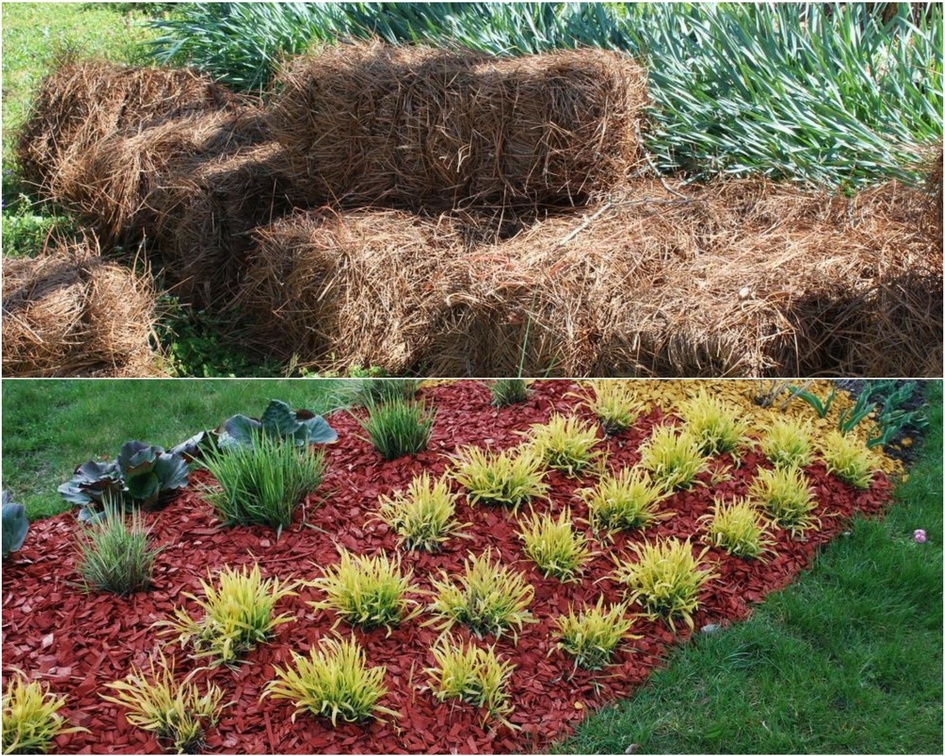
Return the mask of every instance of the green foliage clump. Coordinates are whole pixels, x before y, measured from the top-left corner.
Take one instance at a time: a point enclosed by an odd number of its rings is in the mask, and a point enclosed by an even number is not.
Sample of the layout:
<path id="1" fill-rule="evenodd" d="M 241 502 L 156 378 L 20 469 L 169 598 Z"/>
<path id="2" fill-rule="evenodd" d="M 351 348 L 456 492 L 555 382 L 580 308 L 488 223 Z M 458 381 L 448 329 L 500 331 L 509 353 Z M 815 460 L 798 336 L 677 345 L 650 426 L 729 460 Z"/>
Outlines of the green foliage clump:
<path id="1" fill-rule="evenodd" d="M 633 544 L 630 548 L 636 560 L 632 562 L 617 561 L 618 568 L 614 575 L 615 580 L 628 585 L 630 602 L 638 601 L 642 604 L 647 616 L 652 619 L 664 618 L 675 630 L 675 619 L 682 619 L 691 630 L 694 626 L 692 615 L 698 607 L 698 592 L 704 584 L 718 575 L 704 569 L 702 560 L 708 547 L 694 557 L 689 540 L 683 543 L 673 537 L 653 543 Z"/>
<path id="2" fill-rule="evenodd" d="M 515 404 L 525 402 L 528 396 L 528 387 L 527 383 L 524 379 L 516 378 L 500 379 L 494 381 L 490 386 L 490 392 L 492 396 L 492 404 L 497 407 L 506 407 Z"/>
<path id="3" fill-rule="evenodd" d="M 78 570 L 88 588 L 92 590 L 106 591 L 122 595 L 147 590 L 151 583 L 155 558 L 158 552 L 149 546 L 148 533 L 139 513 L 132 513 L 130 527 L 122 510 L 113 506 L 106 506 L 105 517 L 88 524 L 77 537 L 79 551 Z"/>
<path id="4" fill-rule="evenodd" d="M 323 452 L 312 452 L 306 447 L 299 448 L 267 434 L 259 434 L 251 446 L 235 445 L 225 450 L 207 451 L 203 463 L 215 478 L 217 484 L 204 490 L 206 498 L 223 521 L 229 524 L 250 525 L 264 525 L 279 531 L 291 525 L 295 509 L 303 497 L 318 488 L 324 476 L 326 466 Z"/>
<path id="5" fill-rule="evenodd" d="M 514 511 L 522 504 L 547 493 L 547 485 L 543 481 L 543 462 L 530 447 L 525 446 L 492 454 L 477 447 L 467 447 L 458 451 L 454 460 L 456 467 L 452 477 L 466 489 L 470 504 L 480 504 L 506 506 Z"/>
<path id="6" fill-rule="evenodd" d="M 554 577 L 563 581 L 578 581 L 583 566 L 593 555 L 584 534 L 575 532 L 572 525 L 570 509 L 564 508 L 556 519 L 550 515 L 539 515 L 534 513 L 523 522 L 519 535 L 524 544 L 525 553 L 538 567 L 545 577 Z"/>
<path id="7" fill-rule="evenodd" d="M 405 491 L 397 491 L 390 497 L 381 496 L 378 516 L 399 536 L 405 548 L 429 551 L 438 550 L 441 544 L 463 527 L 453 521 L 457 496 L 451 492 L 446 479 L 433 480 L 424 472 L 412 480 Z"/>
<path id="8" fill-rule="evenodd" d="M 699 446 L 703 454 L 709 456 L 727 452 L 734 452 L 746 442 L 747 422 L 737 416 L 736 411 L 718 398 L 709 395 L 701 388 L 696 396 L 683 403 L 681 413 L 686 423 L 686 430 L 698 440 Z"/>
<path id="9" fill-rule="evenodd" d="M 20 549 L 25 541 L 29 527 L 29 520 L 26 514 L 26 510 L 23 505 L 13 502 L 7 491 L 2 491 L 2 557 L 5 558 L 10 554 Z"/>
<path id="10" fill-rule="evenodd" d="M 434 421 L 435 411 L 428 412 L 424 402 L 409 401 L 398 398 L 392 398 L 382 403 L 375 403 L 368 406 L 367 417 L 359 421 L 363 429 L 367 432 L 369 441 L 385 460 L 391 460 L 426 449 Z"/>
<path id="11" fill-rule="evenodd" d="M 528 608 L 534 596 L 534 590 L 521 573 L 511 570 L 492 560 L 491 551 L 487 551 L 479 556 L 470 556 L 465 561 L 465 569 L 457 586 L 446 573 L 441 573 L 439 580 L 432 580 L 432 586 L 436 596 L 430 607 L 431 611 L 440 616 L 439 628 L 448 630 L 455 623 L 464 624 L 479 637 L 492 633 L 497 637 L 514 625 L 520 631 L 525 623 L 533 621 Z"/>
<path id="12" fill-rule="evenodd" d="M 572 606 L 567 615 L 561 615 L 556 621 L 559 649 L 574 657 L 575 665 L 585 669 L 598 669 L 604 667 L 610 660 L 618 644 L 624 639 L 642 637 L 628 634 L 635 621 L 627 616 L 627 603 L 618 603 L 605 610 L 602 595 L 598 600 L 596 606 L 589 607 L 576 614 Z"/>
<path id="13" fill-rule="evenodd" d="M 730 502 L 715 500 L 711 514 L 704 517 L 708 522 L 705 532 L 705 542 L 718 547 L 734 556 L 746 558 L 761 558 L 775 542 L 765 531 L 765 522 L 749 500 L 737 498 Z"/>
<path id="14" fill-rule="evenodd" d="M 367 407 L 398 400 L 408 401 L 414 399 L 420 386 L 420 380 L 404 378 L 367 378 L 358 380 L 354 385 L 352 403 Z"/>
<path id="15" fill-rule="evenodd" d="M 351 624 L 367 628 L 382 626 L 390 628 L 399 624 L 410 616 L 410 603 L 417 603 L 406 597 L 411 588 L 410 581 L 413 572 L 403 573 L 399 558 L 392 560 L 383 553 L 373 557 L 359 555 L 353 556 L 342 547 L 338 564 L 322 568 L 323 576 L 310 583 L 325 593 L 325 600 L 309 603 L 315 610 L 331 609 L 342 619 Z"/>
<path id="16" fill-rule="evenodd" d="M 378 705 L 378 701 L 388 692 L 384 682 L 386 667 L 367 667 L 363 648 L 353 639 L 343 640 L 325 638 L 310 649 L 308 658 L 293 653 L 293 666 L 286 668 L 274 667 L 275 678 L 266 685 L 263 695 L 293 702 L 295 709 L 292 716 L 292 722 L 300 711 L 306 711 L 314 716 L 328 717 L 334 727 L 340 718 L 343 722 L 363 722 L 384 713 L 396 717 L 399 713 Z"/>
<path id="17" fill-rule="evenodd" d="M 640 465 L 650 472 L 655 482 L 667 490 L 671 490 L 690 487 L 697 476 L 708 468 L 707 461 L 702 452 L 702 446 L 698 438 L 685 430 L 677 433 L 675 428 L 663 425 L 654 429 L 650 437 L 640 448 Z"/>
<path id="18" fill-rule="evenodd" d="M 777 418 L 768 428 L 765 435 L 760 444 L 761 451 L 775 467 L 789 467 L 800 468 L 809 465 L 811 461 L 811 427 L 809 422 L 802 424 L 789 419 Z"/>
<path id="19" fill-rule="evenodd" d="M 596 453 L 592 450 L 599 440 L 595 429 L 584 424 L 576 417 L 565 417 L 554 414 L 546 425 L 536 424 L 531 426 L 531 446 L 536 456 L 553 469 L 560 470 L 570 475 L 574 475 L 583 470 L 595 459 Z"/>
<path id="20" fill-rule="evenodd" d="M 802 535 L 804 531 L 819 528 L 819 519 L 812 514 L 818 504 L 803 472 L 796 468 L 782 467 L 771 470 L 759 469 L 749 488 L 749 495 L 760 503 L 768 516 L 776 526 L 787 530 L 795 537 Z"/>
<path id="21" fill-rule="evenodd" d="M 859 489 L 868 489 L 871 482 L 874 470 L 874 465 L 871 452 L 864 444 L 849 436 L 844 435 L 838 431 L 831 431 L 822 441 L 822 455 L 828 471 L 847 483 Z"/>
<path id="22" fill-rule="evenodd" d="M 53 741 L 58 735 L 75 732 L 89 732 L 84 727 L 68 727 L 66 721 L 58 711 L 65 705 L 66 697 L 59 697 L 52 693 L 46 685 L 36 681 L 30 681 L 18 671 L 10 677 L 2 702 L 2 750 L 4 754 L 47 753 Z"/>
<path id="23" fill-rule="evenodd" d="M 610 474 L 602 476 L 595 487 L 580 489 L 576 492 L 588 506 L 590 526 L 595 530 L 621 531 L 636 528 L 645 528 L 662 519 L 671 517 L 672 513 L 658 513 L 658 505 L 672 494 L 653 482 L 645 470 L 635 467 L 622 469 L 615 475 Z"/>
<path id="24" fill-rule="evenodd" d="M 646 409 L 646 404 L 636 398 L 636 393 L 630 381 L 601 379 L 586 382 L 590 390 L 583 397 L 583 403 L 598 419 L 605 434 L 610 436 L 618 434 L 630 427 Z"/>
<path id="25" fill-rule="evenodd" d="M 509 724 L 506 718 L 513 710 L 506 687 L 515 665 L 498 659 L 494 647 L 481 648 L 472 644 L 466 646 L 458 645 L 444 632 L 431 649 L 437 667 L 427 669 L 434 695 L 440 702 L 454 697 L 482 709 L 486 717 L 494 717 L 500 721 Z"/>

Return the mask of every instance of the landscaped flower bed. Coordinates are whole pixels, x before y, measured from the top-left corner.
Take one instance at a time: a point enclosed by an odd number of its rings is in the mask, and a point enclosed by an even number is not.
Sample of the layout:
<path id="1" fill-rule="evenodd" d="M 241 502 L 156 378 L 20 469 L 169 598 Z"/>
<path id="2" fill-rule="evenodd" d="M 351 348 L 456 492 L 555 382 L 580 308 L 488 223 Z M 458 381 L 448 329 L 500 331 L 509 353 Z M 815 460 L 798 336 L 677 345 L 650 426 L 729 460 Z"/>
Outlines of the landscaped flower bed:
<path id="1" fill-rule="evenodd" d="M 758 497 L 757 471 L 773 468 L 758 445 L 766 425 L 783 414 L 752 405 L 760 383 L 635 382 L 637 397 L 651 403 L 628 429 L 607 438 L 600 430 L 588 467 L 545 471 L 546 495 L 515 507 L 470 502 L 460 483 L 450 479 L 458 528 L 435 550 L 405 550 L 397 533 L 377 516 L 382 500 L 403 491 L 424 472 L 432 483 L 455 470 L 458 452 L 471 445 L 498 451 L 522 446 L 555 415 L 576 416 L 582 425 L 596 427 L 597 419 L 581 397 L 589 391 L 565 381 L 535 381 L 526 402 L 496 409 L 487 383 L 447 382 L 421 391 L 435 418 L 426 451 L 385 461 L 368 442 L 356 416 L 340 412 L 329 419 L 340 440 L 324 448 L 327 469 L 322 484 L 296 511 L 293 524 L 280 533 L 262 526 L 223 527 L 200 489 L 213 481 L 206 471 L 191 472 L 191 485 L 160 511 L 144 514 L 158 552 L 150 590 L 126 596 L 82 592 L 77 571 L 76 520 L 72 513 L 33 523 L 24 546 L 6 561 L 3 573 L 3 682 L 18 668 L 68 700 L 60 711 L 72 725 L 88 729 L 61 735 L 55 742 L 57 752 L 160 753 L 162 742 L 126 721 L 126 709 L 101 697 L 116 695 L 107 685 L 148 667 L 159 647 L 174 664 L 178 682 L 190 675 L 202 693 L 210 683 L 222 690 L 220 721 L 203 735 L 206 751 L 224 753 L 407 752 L 516 752 L 538 748 L 563 735 L 590 710 L 633 691 L 660 660 L 668 646 L 691 635 L 685 611 L 668 619 L 647 618 L 643 596 L 627 605 L 632 624 L 606 668 L 583 670 L 558 646 L 560 618 L 628 601 L 633 591 L 623 580 L 644 542 L 667 544 L 673 539 L 701 559 L 703 578 L 691 616 L 694 631 L 744 618 L 767 592 L 780 588 L 809 563 L 817 548 L 842 531 L 853 512 L 878 513 L 889 501 L 891 460 L 877 455 L 868 488 L 857 488 L 829 473 L 818 452 L 803 471 L 815 505 L 809 514 L 816 527 L 766 527 L 770 541 L 759 559 L 732 557 L 706 534 L 715 503 Z M 641 463 L 641 447 L 658 425 L 683 426 L 680 414 L 692 411 L 701 386 L 729 403 L 745 419 L 748 437 L 734 452 L 709 456 L 691 484 L 682 483 L 655 505 L 659 515 L 643 529 L 590 531 L 588 503 L 605 465 L 611 474 Z M 164 622 L 181 610 L 199 619 L 197 600 L 225 566 L 235 571 L 256 565 L 263 579 L 277 580 L 281 592 L 272 616 L 284 616 L 268 641 L 248 651 L 234 667 L 190 657 L 193 646 L 182 647 Z M 313 649 L 328 654 L 333 632 L 359 643 L 368 669 L 384 667 L 377 717 L 358 723 L 314 715 L 266 689 Z M 326 601 L 325 578 L 341 560 L 341 549 L 357 556 L 389 555 L 410 582 L 403 619 L 367 629 L 342 622 L 333 610 L 311 606 Z M 446 618 L 430 611 L 444 585 L 458 586 L 472 558 L 484 556 L 524 582 L 528 614 L 499 633 L 484 631 L 481 639 L 458 620 L 449 626 L 450 641 L 438 641 Z M 450 651 L 473 648 L 494 649 L 498 663 L 512 667 L 492 714 L 449 696 L 444 680 L 431 671 Z M 551 514 L 556 524 L 569 509 L 574 536 L 586 536 L 588 555 L 561 579 L 535 566 L 521 532 L 535 517 Z M 793 399 L 784 414 L 810 421 L 815 448 L 850 400 L 839 394 L 831 415 L 820 421 L 809 405 Z M 862 438 L 863 423 L 848 438 Z"/>

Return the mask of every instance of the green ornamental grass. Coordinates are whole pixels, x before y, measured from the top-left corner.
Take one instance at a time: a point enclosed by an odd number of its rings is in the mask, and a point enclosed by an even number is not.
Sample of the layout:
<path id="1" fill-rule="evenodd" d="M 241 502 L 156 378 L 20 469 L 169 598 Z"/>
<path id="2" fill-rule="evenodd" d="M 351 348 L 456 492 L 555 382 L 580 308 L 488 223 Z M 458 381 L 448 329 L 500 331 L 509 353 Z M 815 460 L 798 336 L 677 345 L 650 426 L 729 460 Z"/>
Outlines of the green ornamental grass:
<path id="1" fill-rule="evenodd" d="M 654 428 L 650 437 L 640 448 L 640 465 L 651 473 L 653 480 L 667 490 L 690 488 L 697 475 L 709 468 L 707 460 L 703 455 L 701 441 L 686 430 L 678 431 L 673 427 L 664 425 Z"/>
<path id="2" fill-rule="evenodd" d="M 809 421 L 802 424 L 795 420 L 783 418 L 777 418 L 770 425 L 760 443 L 761 451 L 775 467 L 791 467 L 798 468 L 805 467 L 811 463 L 811 443 L 810 438 L 812 431 L 811 425 Z"/>
<path id="3" fill-rule="evenodd" d="M 646 409 L 646 403 L 637 399 L 637 392 L 630 380 L 599 379 L 586 382 L 588 390 L 582 397 L 583 404 L 597 417 L 605 434 L 609 436 L 618 434 L 630 427 Z"/>
<path id="4" fill-rule="evenodd" d="M 430 677 L 432 691 L 439 701 L 456 698 L 482 709 L 485 718 L 492 717 L 508 725 L 507 717 L 513 710 L 506 686 L 516 666 L 509 662 L 500 661 L 493 646 L 483 648 L 473 644 L 461 645 L 444 632 L 430 650 L 437 666 L 425 670 Z"/>
<path id="5" fill-rule="evenodd" d="M 680 412 L 685 421 L 686 431 L 698 440 L 700 450 L 706 457 L 723 453 L 733 453 L 746 443 L 747 422 L 736 415 L 736 410 L 718 398 L 708 394 L 701 388 L 698 394 L 683 403 Z"/>
<path id="6" fill-rule="evenodd" d="M 795 537 L 801 536 L 805 530 L 819 528 L 819 520 L 813 513 L 817 506 L 817 502 L 803 472 L 796 468 L 782 467 L 771 470 L 759 469 L 749 487 L 749 495 L 759 503 L 774 525 L 788 531 Z"/>
<path id="7" fill-rule="evenodd" d="M 382 403 L 369 404 L 367 408 L 367 416 L 359 421 L 362 428 L 367 432 L 369 441 L 385 460 L 391 460 L 427 449 L 436 411 L 428 411 L 424 401 L 410 401 L 399 398 L 392 398 Z"/>
<path id="8" fill-rule="evenodd" d="M 496 379 L 490 386 L 490 392 L 492 396 L 492 404 L 497 407 L 506 407 L 511 405 L 526 402 L 528 395 L 528 384 L 524 379 L 518 378 Z"/>
<path id="9" fill-rule="evenodd" d="M 570 509 L 565 507 L 556 518 L 549 514 L 541 515 L 534 513 L 522 522 L 519 535 L 524 544 L 525 553 L 536 565 L 545 577 L 553 577 L 565 582 L 575 582 L 579 581 L 583 566 L 593 555 L 585 535 L 574 531 L 572 523 Z"/>
<path id="10" fill-rule="evenodd" d="M 736 498 L 729 503 L 716 499 L 713 505 L 711 514 L 700 518 L 707 521 L 704 542 L 717 546 L 733 556 L 756 559 L 760 559 L 775 543 L 765 529 L 766 523 L 757 510 L 747 498 Z"/>
<path id="11" fill-rule="evenodd" d="M 522 504 L 546 495 L 548 485 L 543 482 L 544 473 L 543 462 L 530 447 L 525 446 L 496 453 L 476 447 L 466 447 L 458 451 L 453 460 L 455 467 L 453 478 L 466 489 L 470 504 L 479 504 L 505 506 L 515 510 Z"/>
<path id="12" fill-rule="evenodd" d="M 592 463 L 597 455 L 593 448 L 599 442 L 596 429 L 585 424 L 575 417 L 566 417 L 556 414 L 551 417 L 546 425 L 536 424 L 531 426 L 531 446 L 536 456 L 543 460 L 550 468 L 562 471 L 569 475 L 574 475 L 582 471 Z"/>
<path id="13" fill-rule="evenodd" d="M 588 507 L 590 525 L 594 531 L 621 531 L 636 528 L 643 529 L 659 521 L 674 516 L 671 512 L 658 512 L 659 504 L 672 495 L 652 480 L 648 472 L 639 467 L 623 468 L 618 473 L 601 476 L 595 487 L 580 489 L 576 492 Z"/>
<path id="14" fill-rule="evenodd" d="M 2 701 L 2 749 L 4 754 L 47 753 L 57 735 L 78 732 L 90 732 L 84 728 L 67 726 L 67 722 L 59 712 L 66 702 L 66 696 L 59 697 L 52 693 L 46 684 L 29 680 L 19 671 L 10 676 Z"/>
<path id="15" fill-rule="evenodd" d="M 622 640 L 642 637 L 628 634 L 634 623 L 634 619 L 627 616 L 628 607 L 626 603 L 618 603 L 605 610 L 602 595 L 594 606 L 589 606 L 577 614 L 572 606 L 567 614 L 559 616 L 556 621 L 556 630 L 558 638 L 558 648 L 574 658 L 575 665 L 585 669 L 600 669 L 609 663 L 617 646 Z"/>
<path id="16" fill-rule="evenodd" d="M 859 489 L 868 489 L 873 478 L 874 466 L 871 452 L 862 442 L 849 435 L 845 435 L 836 430 L 828 434 L 822 441 L 822 455 L 828 471 L 847 483 Z"/>
<path id="17" fill-rule="evenodd" d="M 305 495 L 311 493 L 321 484 L 326 468 L 323 452 L 298 447 L 261 433 L 250 448 L 239 446 L 228 449 L 208 452 L 203 463 L 216 480 L 216 485 L 205 490 L 205 496 L 225 523 L 243 525 L 264 525 L 275 529 L 279 532 L 291 525 L 295 509 Z"/>
<path id="18" fill-rule="evenodd" d="M 428 473 L 424 472 L 412 479 L 405 491 L 395 491 L 391 497 L 380 496 L 379 516 L 399 536 L 404 547 L 408 549 L 435 551 L 451 536 L 456 534 L 463 526 L 454 521 L 457 495 L 452 493 L 445 477 L 437 480 L 431 479 Z"/>
<path id="19" fill-rule="evenodd" d="M 106 506 L 104 517 L 95 519 L 80 529 L 77 535 L 77 542 L 79 553 L 77 568 L 88 590 L 105 591 L 125 595 L 149 589 L 151 582 L 157 550 L 151 548 L 141 514 L 136 510 L 131 513 L 129 523 L 120 507 Z"/>

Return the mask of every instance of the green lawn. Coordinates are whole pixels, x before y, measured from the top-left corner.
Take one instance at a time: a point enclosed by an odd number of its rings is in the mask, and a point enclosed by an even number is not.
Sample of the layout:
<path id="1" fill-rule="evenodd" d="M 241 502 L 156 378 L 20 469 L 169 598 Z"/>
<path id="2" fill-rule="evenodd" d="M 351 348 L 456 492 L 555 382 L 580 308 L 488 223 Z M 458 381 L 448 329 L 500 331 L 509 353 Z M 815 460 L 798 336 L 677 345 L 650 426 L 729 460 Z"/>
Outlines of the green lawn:
<path id="1" fill-rule="evenodd" d="M 48 516 L 69 508 L 55 489 L 71 477 L 74 467 L 91 458 L 115 458 L 121 443 L 134 439 L 171 448 L 198 431 L 219 425 L 224 419 L 238 413 L 259 417 L 270 399 L 281 399 L 296 407 L 303 407 L 322 413 L 343 403 L 344 386 L 340 380 L 265 380 L 261 381 L 203 380 L 181 381 L 157 380 L 4 380 L 2 396 L 3 421 L 2 456 L 3 485 L 16 501 L 25 505 L 30 519 Z"/>
<path id="2" fill-rule="evenodd" d="M 586 720 L 572 738 L 557 745 L 555 753 L 625 753 L 633 745 L 642 753 L 942 753 L 943 734 L 943 607 L 942 382 L 925 384 L 931 413 L 921 458 L 896 492 L 896 502 L 883 521 L 857 519 L 848 532 L 823 551 L 812 570 L 789 588 L 769 596 L 749 620 L 679 648 L 633 697 Z M 914 529 L 925 529 L 929 542 L 920 545 L 911 539 Z"/>

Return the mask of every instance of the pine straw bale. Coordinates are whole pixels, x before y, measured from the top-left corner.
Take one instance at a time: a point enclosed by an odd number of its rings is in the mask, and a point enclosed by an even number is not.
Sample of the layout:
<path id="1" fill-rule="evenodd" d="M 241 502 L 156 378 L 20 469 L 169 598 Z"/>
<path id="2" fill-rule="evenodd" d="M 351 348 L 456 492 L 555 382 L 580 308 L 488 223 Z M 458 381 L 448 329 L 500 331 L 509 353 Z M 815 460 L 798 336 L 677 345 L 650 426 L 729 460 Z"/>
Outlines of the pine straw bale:
<path id="1" fill-rule="evenodd" d="M 611 191 L 624 180 L 641 155 L 637 126 L 646 97 L 645 71 L 630 59 L 600 50 L 563 51 L 506 60 L 469 52 L 369 43 L 330 46 L 294 60 L 279 76 L 280 93 L 269 108 L 274 137 L 285 146 L 297 184 L 306 187 L 311 205 L 331 200 L 346 206 L 380 205 L 441 210 L 479 205 L 572 205 Z"/>
<path id="2" fill-rule="evenodd" d="M 258 226 L 265 226 L 292 211 L 296 192 L 285 174 L 282 148 L 272 141 L 185 165 L 162 190 L 159 215 L 155 229 L 156 253 L 160 258 L 167 282 L 172 285 L 171 292 L 185 301 L 204 307 L 211 307 L 234 296 L 254 241 L 251 232 Z"/>
<path id="3" fill-rule="evenodd" d="M 33 101 L 29 116 L 18 136 L 15 152 L 25 179 L 47 195 L 51 192 L 51 181 L 63 164 L 79 159 L 103 140 L 121 130 L 144 128 L 156 121 L 208 110 L 217 110 L 238 106 L 239 98 L 204 75 L 190 69 L 167 69 L 148 67 L 120 67 L 106 62 L 82 62 L 62 64 L 44 79 Z"/>
<path id="4" fill-rule="evenodd" d="M 254 334 L 260 345 L 284 359 L 299 358 L 302 364 L 323 367 L 365 365 L 378 366 L 392 373 L 404 372 L 415 366 L 435 334 L 443 305 L 439 287 L 444 256 L 462 246 L 462 239 L 448 221 L 438 222 L 400 211 L 357 211 L 340 215 L 329 209 L 293 215 L 256 232 L 258 243 L 245 276 L 242 294 L 234 306 L 255 319 Z"/>
<path id="5" fill-rule="evenodd" d="M 84 376 L 89 377 L 134 377 L 158 374 L 149 344 L 156 298 L 148 280 L 123 267 L 103 260 L 94 241 L 85 240 L 53 251 L 38 258 L 4 259 L 2 274 L 3 295 L 2 364 L 4 377 Z"/>
<path id="6" fill-rule="evenodd" d="M 223 111 L 198 113 L 161 121 L 146 128 L 134 128 L 114 134 L 81 154 L 62 161 L 50 181 L 50 193 L 56 201 L 74 211 L 94 226 L 105 242 L 135 243 L 154 234 L 170 189 L 188 179 L 180 173 L 194 170 L 194 165 L 258 143 L 266 139 L 260 111 L 248 108 L 235 113 Z"/>

